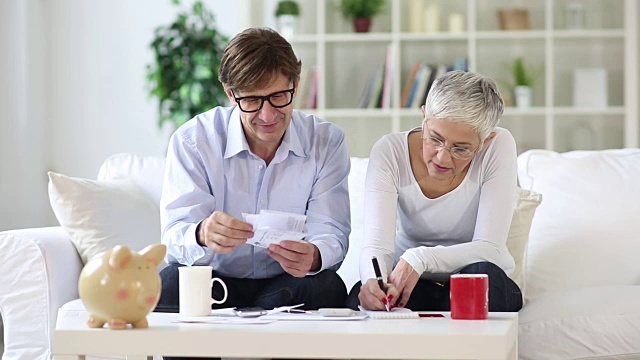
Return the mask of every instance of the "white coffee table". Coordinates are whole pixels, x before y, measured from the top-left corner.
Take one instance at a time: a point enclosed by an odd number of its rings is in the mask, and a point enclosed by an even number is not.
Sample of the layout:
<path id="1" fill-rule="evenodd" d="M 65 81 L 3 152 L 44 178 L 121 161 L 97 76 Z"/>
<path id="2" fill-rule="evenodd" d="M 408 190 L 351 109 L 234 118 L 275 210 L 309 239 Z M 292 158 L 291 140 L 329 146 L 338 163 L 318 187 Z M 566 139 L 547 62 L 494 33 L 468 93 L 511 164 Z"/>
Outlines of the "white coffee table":
<path id="1" fill-rule="evenodd" d="M 144 360 L 151 359 L 151 355 L 233 357 L 249 358 L 402 359 L 517 359 L 517 345 L 518 323 L 517 313 L 491 313 L 487 321 L 473 321 L 451 320 L 446 312 L 444 318 L 344 321 L 282 321 L 266 324 L 196 324 L 176 323 L 177 314 L 153 313 L 148 316 L 150 327 L 146 329 L 113 330 L 105 329 L 91 329 L 86 326 L 87 312 L 66 312 L 59 315 L 57 327 L 53 334 L 52 349 L 55 360 L 84 359 L 84 355 L 127 355 L 127 359 Z"/>

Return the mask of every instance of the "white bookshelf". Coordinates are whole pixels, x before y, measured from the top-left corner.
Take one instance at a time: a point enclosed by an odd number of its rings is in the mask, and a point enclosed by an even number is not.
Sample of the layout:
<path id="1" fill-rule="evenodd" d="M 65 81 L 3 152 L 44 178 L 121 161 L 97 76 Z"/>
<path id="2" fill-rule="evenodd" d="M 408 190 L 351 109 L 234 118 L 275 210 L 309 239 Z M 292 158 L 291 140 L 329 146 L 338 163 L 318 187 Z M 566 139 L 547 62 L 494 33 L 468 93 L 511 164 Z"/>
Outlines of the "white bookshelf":
<path id="1" fill-rule="evenodd" d="M 422 61 L 433 64 L 452 63 L 456 57 L 467 57 L 470 71 L 483 73 L 497 80 L 505 98 L 513 98 L 504 80 L 510 79 L 510 65 L 514 58 L 520 56 L 539 70 L 534 89 L 533 107 L 527 109 L 507 108 L 500 124 L 514 133 L 520 151 L 535 148 L 544 148 L 559 151 L 630 147 L 639 147 L 638 66 L 638 0 L 529 0 L 525 1 L 495 0 L 423 0 L 425 4 L 436 3 L 440 13 L 440 32 L 410 32 L 410 2 L 416 0 L 388 0 L 384 12 L 373 20 L 372 31 L 364 34 L 352 32 L 350 22 L 341 17 L 338 0 L 298 0 L 302 11 L 299 33 L 289 39 L 304 66 L 314 67 L 319 70 L 317 109 L 299 109 L 336 123 L 346 132 L 349 149 L 353 156 L 368 156 L 371 147 L 379 137 L 390 132 L 404 131 L 418 125 L 421 120 L 420 110 L 400 107 L 401 91 L 415 61 Z M 606 69 L 608 78 L 608 107 L 599 109 L 573 107 L 573 69 L 579 67 L 600 67 Z M 389 44 L 393 55 L 393 71 L 391 107 L 387 109 L 357 109 L 358 101 L 371 73 L 383 62 Z M 276 26 L 273 13 L 277 0 L 245 0 L 246 26 Z M 530 30 L 504 31 L 499 29 L 497 9 L 513 7 L 515 3 L 529 11 Z M 569 1 L 581 1 L 585 10 L 585 27 L 579 30 L 567 29 L 565 25 L 565 10 Z M 465 31 L 453 33 L 447 31 L 447 15 L 454 12 L 461 13 L 465 16 Z"/>

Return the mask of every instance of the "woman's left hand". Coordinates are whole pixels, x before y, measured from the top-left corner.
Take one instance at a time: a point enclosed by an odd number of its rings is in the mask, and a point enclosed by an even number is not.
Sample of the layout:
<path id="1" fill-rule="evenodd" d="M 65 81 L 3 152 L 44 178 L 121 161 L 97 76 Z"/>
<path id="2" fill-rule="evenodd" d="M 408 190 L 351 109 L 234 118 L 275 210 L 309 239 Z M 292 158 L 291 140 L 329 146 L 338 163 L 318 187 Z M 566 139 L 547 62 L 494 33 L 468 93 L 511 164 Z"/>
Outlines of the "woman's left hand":
<path id="1" fill-rule="evenodd" d="M 414 270 L 412 266 L 403 259 L 400 260 L 388 278 L 388 282 L 396 287 L 400 295 L 397 299 L 394 299 L 396 304 L 400 307 L 405 306 L 408 302 L 412 292 L 414 289 L 419 279 L 419 274 Z"/>

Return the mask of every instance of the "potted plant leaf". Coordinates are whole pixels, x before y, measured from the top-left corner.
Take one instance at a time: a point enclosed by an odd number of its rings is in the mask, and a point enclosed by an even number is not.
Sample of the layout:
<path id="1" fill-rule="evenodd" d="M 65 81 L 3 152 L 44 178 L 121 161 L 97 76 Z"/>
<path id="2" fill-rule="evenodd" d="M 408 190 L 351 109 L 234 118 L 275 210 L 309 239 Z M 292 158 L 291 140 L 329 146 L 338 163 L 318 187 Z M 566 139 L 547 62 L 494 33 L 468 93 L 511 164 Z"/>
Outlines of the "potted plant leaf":
<path id="1" fill-rule="evenodd" d="M 292 0 L 281 0 L 277 5 L 275 13 L 276 19 L 276 26 L 280 34 L 284 37 L 290 37 L 294 35 L 297 31 L 299 15 L 300 15 L 300 6 L 296 1 Z"/>
<path id="2" fill-rule="evenodd" d="M 228 104 L 228 100 L 223 87 L 218 78 L 218 71 L 223 53 L 229 39 L 217 30 L 213 13 L 206 8 L 201 0 L 197 0 L 193 5 L 190 11 L 179 13 L 173 23 L 155 28 L 154 37 L 150 45 L 154 54 L 154 61 L 147 65 L 147 80 L 150 96 L 159 99 L 159 127 L 166 122 L 175 124 L 176 128 L 195 116 L 216 106 Z M 180 0 L 171 0 L 177 6 Z"/>
<path id="3" fill-rule="evenodd" d="M 385 5 L 385 0 L 341 0 L 340 6 L 342 13 L 345 18 L 352 19 L 355 32 L 368 32 L 370 28 L 372 18 L 381 12 Z"/>
<path id="4" fill-rule="evenodd" d="M 532 69 L 526 67 L 524 61 L 520 56 L 513 61 L 512 69 L 514 84 L 514 95 L 517 108 L 528 108 L 532 106 L 532 88 L 534 81 L 534 75 Z"/>

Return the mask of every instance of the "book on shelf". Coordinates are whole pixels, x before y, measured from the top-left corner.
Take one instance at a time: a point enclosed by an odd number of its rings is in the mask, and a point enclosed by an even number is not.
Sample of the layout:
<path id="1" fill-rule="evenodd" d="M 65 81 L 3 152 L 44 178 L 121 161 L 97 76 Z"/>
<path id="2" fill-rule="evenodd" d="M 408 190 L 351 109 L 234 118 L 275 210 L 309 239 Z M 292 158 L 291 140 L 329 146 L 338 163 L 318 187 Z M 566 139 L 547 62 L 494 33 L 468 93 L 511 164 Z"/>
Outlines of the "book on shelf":
<path id="1" fill-rule="evenodd" d="M 380 104 L 379 108 L 388 109 L 391 107 L 391 97 L 393 77 L 393 55 L 392 46 L 390 43 L 387 48 L 385 56 L 384 73 L 384 79 L 382 87 L 382 91 Z"/>
<path id="2" fill-rule="evenodd" d="M 449 71 L 456 70 L 468 71 L 468 62 L 466 58 L 461 57 L 456 59 L 452 65 L 444 64 L 436 64 L 430 65 L 419 62 L 414 63 L 403 88 L 400 104 L 401 107 L 410 108 L 420 108 L 425 102 L 429 91 L 434 81 L 440 76 Z"/>
<path id="3" fill-rule="evenodd" d="M 413 64 L 413 65 L 403 89 L 400 102 L 402 107 L 407 107 L 408 102 L 416 77 L 418 70 L 420 69 L 421 63 L 418 61 Z"/>
<path id="4" fill-rule="evenodd" d="M 469 71 L 468 66 L 468 59 L 465 57 L 457 57 L 455 61 L 453 66 L 453 70 L 461 70 L 467 72 Z"/>
<path id="5" fill-rule="evenodd" d="M 411 83 L 411 87 L 408 94 L 406 101 L 402 105 L 403 107 L 410 108 L 417 91 L 420 81 L 421 77 L 422 77 L 425 70 L 425 65 L 422 63 L 418 63 L 418 68 Z"/>
<path id="6" fill-rule="evenodd" d="M 391 107 L 391 103 L 393 88 L 393 63 L 394 63 L 392 47 L 389 45 L 385 53 L 385 58 L 382 64 L 378 65 L 368 78 L 367 83 L 362 91 L 357 107 L 362 108 L 379 108 L 388 109 Z"/>
<path id="7" fill-rule="evenodd" d="M 379 65 L 376 69 L 369 77 L 367 84 L 363 90 L 358 106 L 360 108 L 375 108 L 380 106 L 380 100 L 382 93 L 382 89 L 384 81 L 384 65 Z"/>
<path id="8" fill-rule="evenodd" d="M 375 77 L 375 81 L 373 85 L 370 101 L 369 100 L 367 108 L 379 108 L 381 104 L 382 89 L 384 85 L 384 74 L 385 70 L 384 65 L 378 67 Z"/>
<path id="9" fill-rule="evenodd" d="M 311 76 L 310 87 L 308 90 L 309 91 L 307 99 L 307 108 L 312 109 L 316 109 L 317 107 L 318 82 L 318 71 L 314 69 L 312 72 Z"/>
<path id="10" fill-rule="evenodd" d="M 429 89 L 432 81 L 433 76 L 435 72 L 431 65 L 422 64 L 421 68 L 417 77 L 416 78 L 416 87 L 412 97 L 411 98 L 410 108 L 420 108 L 426 98 Z"/>
<path id="11" fill-rule="evenodd" d="M 436 79 L 445 73 L 452 70 L 452 67 L 444 64 L 437 64 L 439 65 L 430 66 L 431 72 L 429 78 L 425 84 L 423 90 L 422 88 L 423 93 L 422 93 L 420 98 L 418 98 L 419 102 L 416 104 L 414 103 L 412 107 L 419 107 L 423 105 L 426 101 L 429 91 L 432 85 Z"/>
<path id="12" fill-rule="evenodd" d="M 309 68 L 303 67 L 300 74 L 300 78 L 293 102 L 294 108 L 299 109 L 305 108 L 304 103 L 307 96 L 309 77 Z"/>
<path id="13" fill-rule="evenodd" d="M 295 109 L 313 109 L 316 107 L 317 97 L 317 70 L 314 68 L 302 68 L 301 71 L 299 85 L 293 101 Z"/>
<path id="14" fill-rule="evenodd" d="M 358 103 L 358 108 L 368 108 L 372 95 L 374 85 L 377 81 L 376 76 L 378 75 L 378 71 L 376 71 L 370 74 L 366 84 L 363 89 L 362 94 Z"/>

